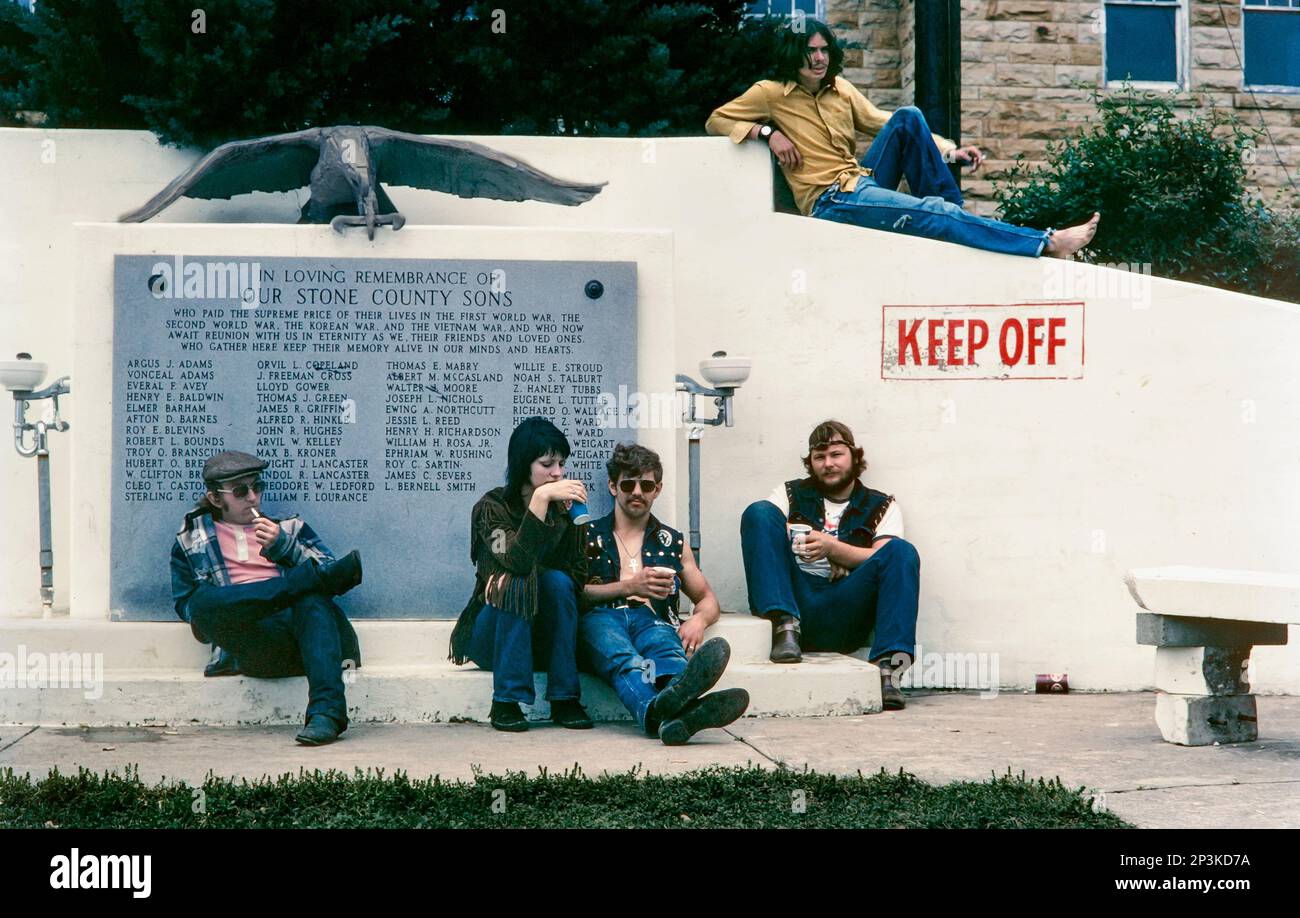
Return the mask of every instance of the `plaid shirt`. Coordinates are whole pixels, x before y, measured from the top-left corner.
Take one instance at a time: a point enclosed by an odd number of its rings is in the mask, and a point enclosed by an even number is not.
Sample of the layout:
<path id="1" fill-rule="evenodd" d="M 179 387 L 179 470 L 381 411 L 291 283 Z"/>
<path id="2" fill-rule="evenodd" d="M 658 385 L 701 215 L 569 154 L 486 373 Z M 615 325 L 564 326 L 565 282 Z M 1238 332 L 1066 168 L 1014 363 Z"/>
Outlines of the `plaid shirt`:
<path id="1" fill-rule="evenodd" d="M 171 551 L 172 588 L 176 614 L 183 620 L 190 621 L 187 606 L 189 598 L 200 585 L 227 586 L 231 582 L 226 563 L 221 554 L 213 518 L 209 510 L 197 508 L 187 514 Z M 281 533 L 265 551 L 265 557 L 282 567 L 291 568 L 309 559 L 332 561 L 334 557 L 308 524 L 295 516 L 284 520 L 273 520 L 280 523 Z"/>

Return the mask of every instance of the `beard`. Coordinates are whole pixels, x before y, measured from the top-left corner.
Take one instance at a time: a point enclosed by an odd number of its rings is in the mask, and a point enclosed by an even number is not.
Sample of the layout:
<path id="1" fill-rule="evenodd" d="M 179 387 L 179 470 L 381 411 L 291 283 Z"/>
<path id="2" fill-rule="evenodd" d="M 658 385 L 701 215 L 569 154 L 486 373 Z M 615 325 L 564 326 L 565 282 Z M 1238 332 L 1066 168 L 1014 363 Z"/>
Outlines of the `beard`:
<path id="1" fill-rule="evenodd" d="M 835 492 L 839 491 L 854 480 L 852 469 L 839 473 L 832 482 L 827 482 L 821 474 L 813 475 L 813 482 L 816 489 L 825 497 L 829 497 Z"/>

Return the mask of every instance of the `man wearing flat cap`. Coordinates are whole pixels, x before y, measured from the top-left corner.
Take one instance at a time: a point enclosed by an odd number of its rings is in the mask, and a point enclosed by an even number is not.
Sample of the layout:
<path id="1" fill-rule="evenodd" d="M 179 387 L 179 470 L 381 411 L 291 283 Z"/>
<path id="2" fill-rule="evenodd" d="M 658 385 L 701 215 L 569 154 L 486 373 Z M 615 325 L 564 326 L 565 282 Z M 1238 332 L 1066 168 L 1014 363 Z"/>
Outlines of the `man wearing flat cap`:
<path id="1" fill-rule="evenodd" d="M 226 450 L 210 458 L 202 468 L 206 492 L 186 516 L 171 552 L 172 589 L 177 614 L 190 624 L 196 639 L 220 646 L 205 675 L 241 674 L 265 679 L 306 674 L 310 693 L 304 728 L 295 738 L 303 745 L 321 745 L 336 740 L 348 723 L 342 668 L 361 665 L 357 634 L 334 599 L 362 582 L 361 560 L 356 550 L 337 561 L 306 523 L 295 516 L 279 521 L 260 512 L 263 483 L 259 474 L 269 463 L 247 453 Z"/>

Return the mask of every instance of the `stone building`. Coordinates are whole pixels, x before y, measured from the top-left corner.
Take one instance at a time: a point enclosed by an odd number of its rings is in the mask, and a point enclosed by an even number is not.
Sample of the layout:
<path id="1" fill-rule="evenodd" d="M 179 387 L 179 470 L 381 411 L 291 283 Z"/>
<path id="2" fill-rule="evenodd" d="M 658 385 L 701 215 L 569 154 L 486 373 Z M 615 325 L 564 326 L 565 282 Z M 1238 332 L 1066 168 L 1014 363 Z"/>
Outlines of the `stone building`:
<path id="1" fill-rule="evenodd" d="M 1180 104 L 1232 110 L 1244 124 L 1264 130 L 1250 175 L 1255 189 L 1273 204 L 1286 206 L 1292 192 L 1300 193 L 1300 0 L 981 0 L 960 0 L 960 141 L 978 145 L 989 158 L 976 176 L 962 175 L 969 208 L 985 215 L 995 211 L 991 185 L 1021 153 L 1030 161 L 1042 161 L 1049 142 L 1064 137 L 1096 110 L 1089 100 L 1090 87 L 1113 87 L 1129 75 L 1137 87 L 1180 91 Z M 751 13 L 800 11 L 826 20 L 846 46 L 845 75 L 885 109 L 914 103 L 917 7 L 929 12 L 948 6 L 944 0 L 761 0 L 750 4 Z"/>

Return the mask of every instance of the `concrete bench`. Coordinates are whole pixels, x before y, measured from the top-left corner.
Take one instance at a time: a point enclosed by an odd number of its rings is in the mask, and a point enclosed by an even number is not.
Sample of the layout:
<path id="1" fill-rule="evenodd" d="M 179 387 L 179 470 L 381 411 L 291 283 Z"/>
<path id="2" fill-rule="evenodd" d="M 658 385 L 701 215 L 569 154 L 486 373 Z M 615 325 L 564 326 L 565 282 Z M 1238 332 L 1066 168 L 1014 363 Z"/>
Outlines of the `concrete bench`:
<path id="1" fill-rule="evenodd" d="M 1258 736 L 1257 706 L 1249 685 L 1248 662 L 1254 645 L 1286 645 L 1288 624 L 1300 624 L 1300 575 L 1177 566 L 1131 570 L 1124 579 L 1132 596 L 1143 611 L 1137 614 L 1137 643 L 1155 646 L 1156 722 L 1165 741 L 1190 746 L 1254 741 Z"/>

